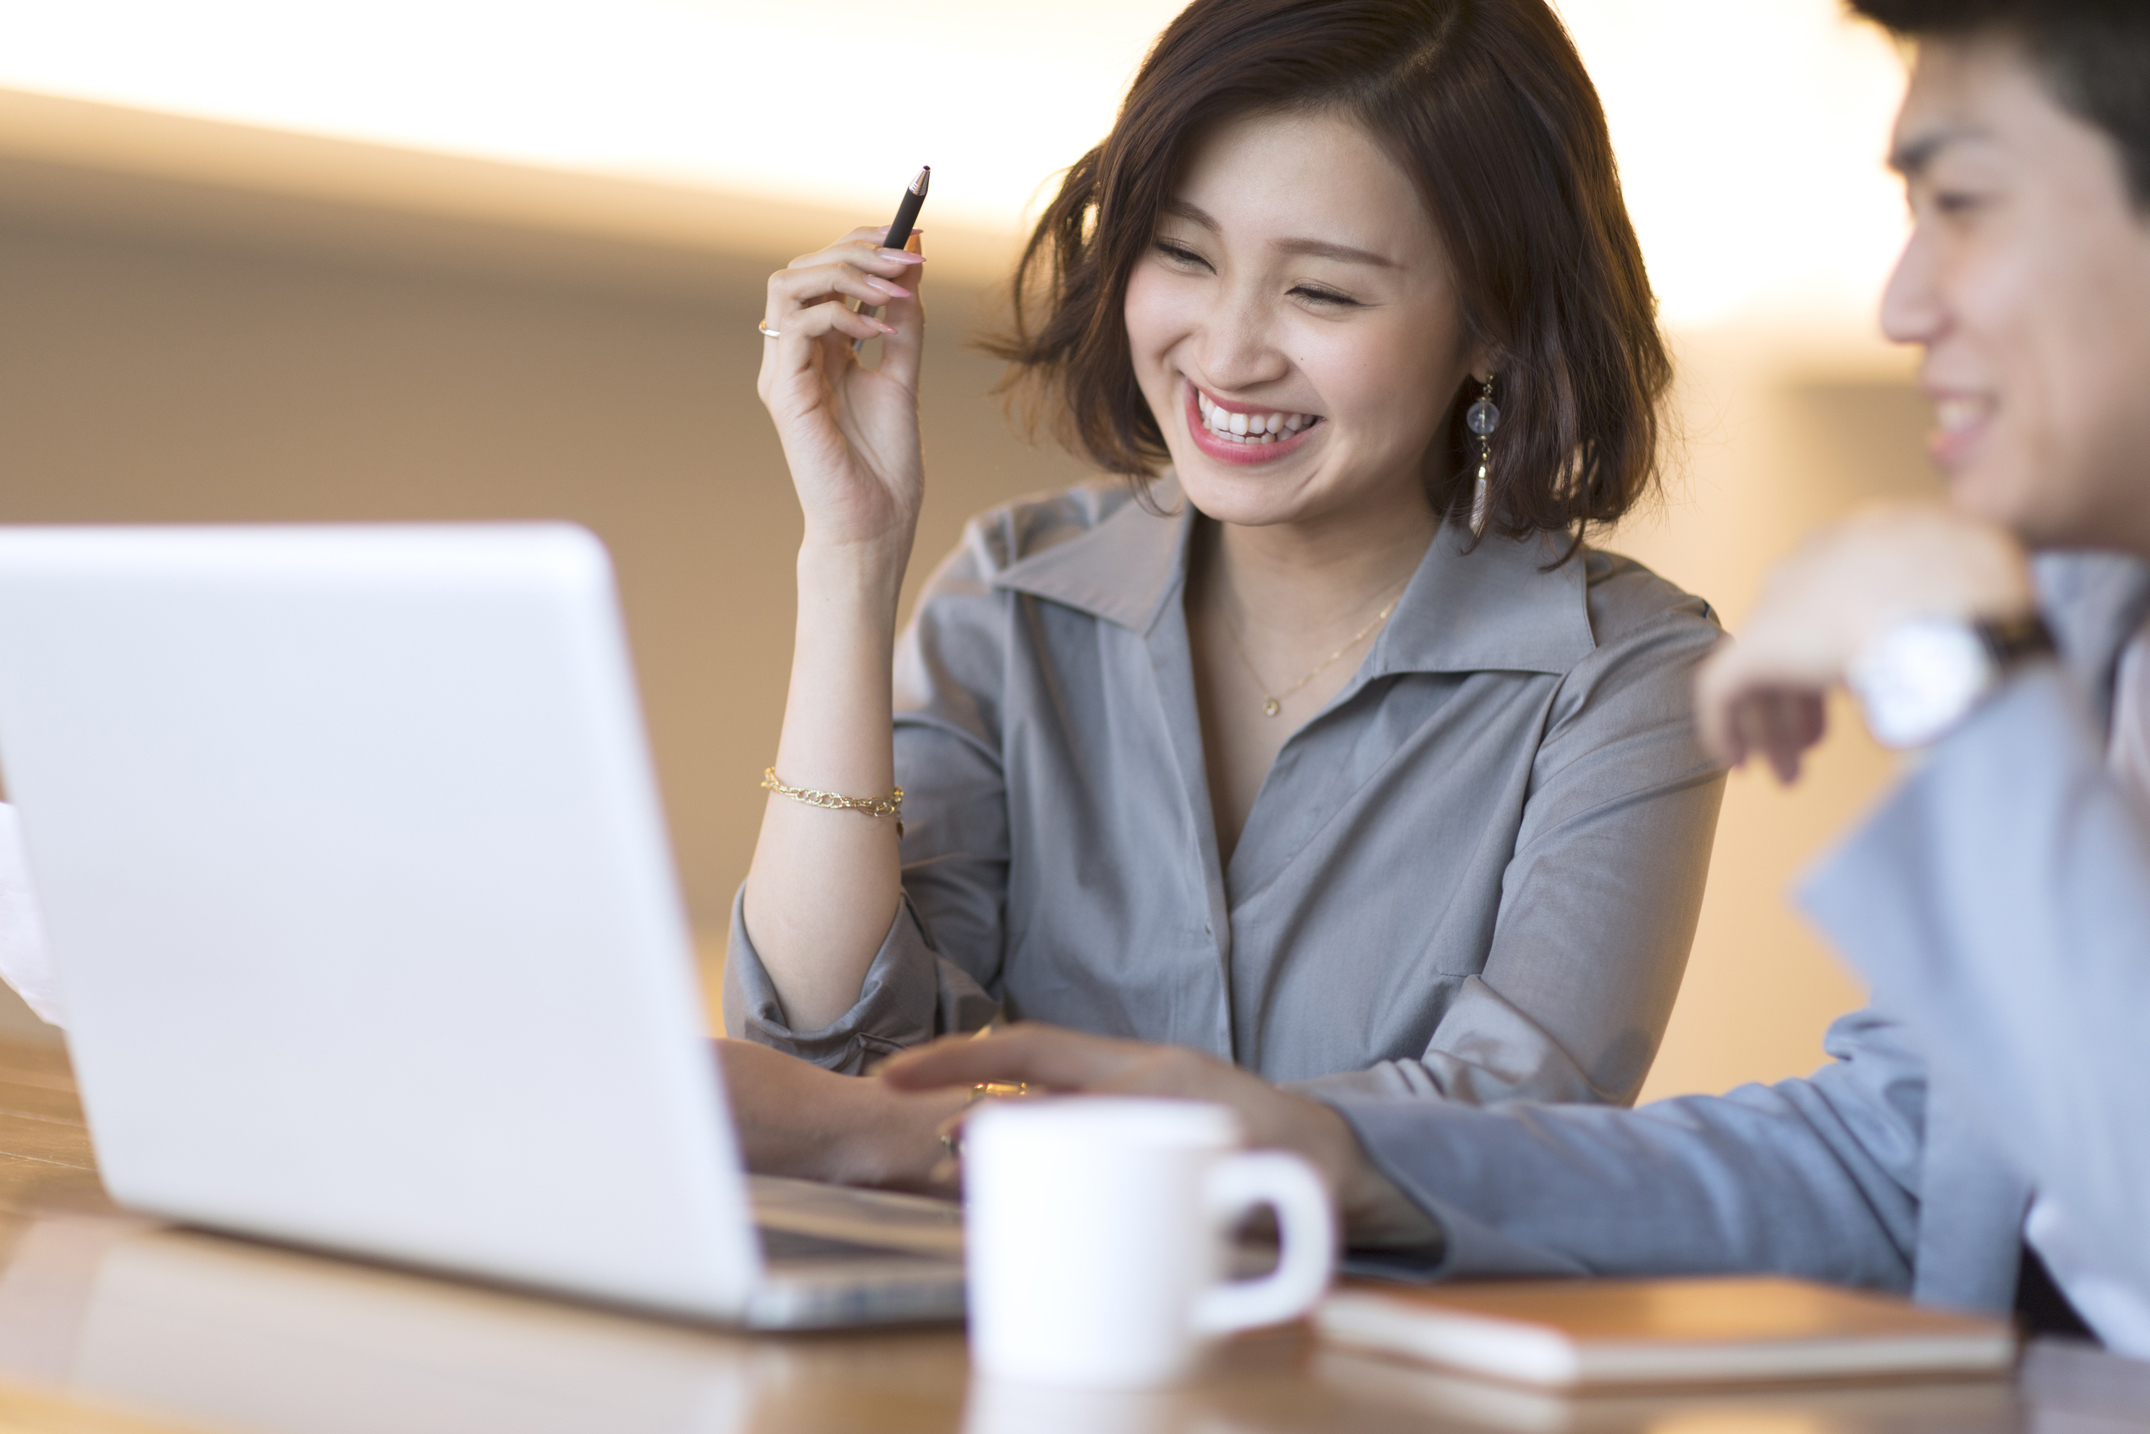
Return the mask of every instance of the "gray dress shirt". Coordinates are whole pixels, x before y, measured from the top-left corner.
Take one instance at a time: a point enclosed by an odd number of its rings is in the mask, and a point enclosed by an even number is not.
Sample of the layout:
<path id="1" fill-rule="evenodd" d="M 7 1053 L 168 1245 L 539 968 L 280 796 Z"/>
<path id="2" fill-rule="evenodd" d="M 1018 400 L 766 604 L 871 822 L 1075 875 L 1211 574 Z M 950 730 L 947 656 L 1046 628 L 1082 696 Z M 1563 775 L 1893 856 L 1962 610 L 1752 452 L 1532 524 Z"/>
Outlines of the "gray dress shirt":
<path id="1" fill-rule="evenodd" d="M 2042 600 L 2066 662 L 2025 673 L 1927 753 L 1871 816 L 1803 882 L 1800 904 L 1873 983 L 1877 1005 L 1836 1022 L 1824 1046 L 1833 1060 L 1810 1077 L 1616 1110 L 1507 1105 L 1495 1111 L 1342 1092 L 1334 1097 L 1372 1158 L 1444 1228 L 1447 1243 L 1434 1275 L 1714 1273 L 1765 1270 L 1909 1292 L 1923 1302 L 2005 1312 L 2015 1291 L 2032 1193 L 2059 1202 L 2100 1279 L 2065 1287 L 2094 1328 L 2117 1348 L 2150 1358 L 2150 1336 L 2127 1317 L 2150 1304 L 2150 1040 L 2150 818 L 2105 766 L 2117 654 L 2150 610 L 2150 570 L 2128 559 L 2074 555 L 2040 562 Z"/>
<path id="2" fill-rule="evenodd" d="M 932 580 L 896 653 L 895 773 L 905 791 L 904 898 L 852 1010 L 823 1030 L 793 1031 L 734 902 L 724 1007 L 731 1032 L 851 1073 L 893 1049 L 1009 1017 L 1203 1049 L 1278 1081 L 1348 1073 L 1366 1089 L 1463 1098 L 1630 1102 L 1654 1056 L 1691 946 L 1723 783 L 1691 729 L 1689 681 L 1720 633 L 1707 606 L 1626 559 L 1591 550 L 1558 567 L 1551 542 L 1488 540 L 1467 555 L 1453 530 L 1438 535 L 1354 677 L 1281 748 L 1228 864 L 1219 862 L 1182 598 L 1194 515 L 1167 479 L 1153 490 L 1162 517 L 1110 480 L 982 514 Z"/>

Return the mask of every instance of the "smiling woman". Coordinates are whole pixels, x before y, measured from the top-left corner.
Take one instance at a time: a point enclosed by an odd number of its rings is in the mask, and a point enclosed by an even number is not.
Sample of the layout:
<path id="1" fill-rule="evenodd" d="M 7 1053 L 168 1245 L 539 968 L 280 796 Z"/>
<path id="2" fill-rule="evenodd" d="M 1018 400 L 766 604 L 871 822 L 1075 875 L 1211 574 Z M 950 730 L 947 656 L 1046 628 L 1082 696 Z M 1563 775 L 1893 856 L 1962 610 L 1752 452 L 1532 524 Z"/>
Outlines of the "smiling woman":
<path id="1" fill-rule="evenodd" d="M 1190 6 L 1152 52 L 1109 139 L 1075 166 L 1036 230 L 1016 278 L 1016 333 L 998 347 L 1072 440 L 1108 471 L 1138 475 L 1170 456 L 1162 398 L 1145 376 L 1139 398 L 1123 383 L 1135 334 L 1106 319 L 1150 271 L 1141 261 L 1153 247 L 1185 264 L 1208 264 L 1196 237 L 1223 239 L 1217 217 L 1189 200 L 1187 184 L 1223 125 L 1265 116 L 1264 162 L 1248 166 L 1226 203 L 1269 226 L 1270 255 L 1307 271 L 1281 289 L 1330 320 L 1370 305 L 1440 326 L 1450 345 L 1423 343 L 1452 373 L 1397 372 L 1398 386 L 1422 379 L 1413 409 L 1432 412 L 1439 431 L 1413 449 L 1438 507 L 1455 512 L 1470 498 L 1453 483 L 1474 450 L 1462 422 L 1472 394 L 1447 381 L 1465 366 L 1491 377 L 1510 424 L 1490 471 L 1492 523 L 1516 536 L 1616 520 L 1644 495 L 1655 475 L 1658 405 L 1672 374 L 1596 94 L 1559 22 L 1542 2 L 1474 4 Z M 1329 233 L 1299 232 L 1316 219 Z"/>
<path id="2" fill-rule="evenodd" d="M 725 1007 L 735 1033 L 845 1073 L 933 1036 L 1016 1016 L 1207 1050 L 1266 1076 L 1452 1099 L 1631 1100 L 1655 1054 L 1694 929 L 1722 781 L 1691 732 L 1687 684 L 1718 633 L 1706 605 L 1584 539 L 1650 490 L 1667 361 L 1594 91 L 1544 0 L 1196 0 L 1157 41 L 1107 141 L 1072 167 L 1018 269 L 1010 377 L 1112 478 L 982 515 L 935 577 L 899 644 L 892 627 L 923 480 L 916 398 L 923 262 L 863 229 L 771 278 L 761 391 L 781 434 L 806 516 L 793 682 L 756 859 L 734 914 Z M 844 1092 L 860 1140 L 815 1172 L 916 1180 L 932 1162 L 932 1128 L 961 1098 L 897 1097 L 874 1083 L 881 1107 Z M 851 340 L 883 337 L 880 368 L 859 367 Z"/>

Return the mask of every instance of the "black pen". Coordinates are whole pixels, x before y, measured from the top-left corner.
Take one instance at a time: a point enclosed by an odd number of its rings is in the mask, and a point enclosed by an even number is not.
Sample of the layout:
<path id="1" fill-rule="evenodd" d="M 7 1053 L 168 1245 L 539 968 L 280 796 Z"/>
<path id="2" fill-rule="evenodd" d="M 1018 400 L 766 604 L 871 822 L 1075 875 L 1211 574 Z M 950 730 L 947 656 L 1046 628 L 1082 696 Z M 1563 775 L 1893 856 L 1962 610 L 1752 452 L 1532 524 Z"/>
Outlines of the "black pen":
<path id="1" fill-rule="evenodd" d="M 904 249 L 911 235 L 928 190 L 930 179 L 930 166 L 923 166 L 902 196 L 898 210 L 881 247 L 900 250 Z"/>
<path id="2" fill-rule="evenodd" d="M 901 250 L 905 248 L 911 235 L 928 190 L 930 179 L 930 166 L 923 166 L 902 196 L 896 215 L 880 247 Z M 868 316 L 878 320 L 884 306 L 875 306 Z M 860 350 L 865 340 L 854 340 L 854 351 Z"/>

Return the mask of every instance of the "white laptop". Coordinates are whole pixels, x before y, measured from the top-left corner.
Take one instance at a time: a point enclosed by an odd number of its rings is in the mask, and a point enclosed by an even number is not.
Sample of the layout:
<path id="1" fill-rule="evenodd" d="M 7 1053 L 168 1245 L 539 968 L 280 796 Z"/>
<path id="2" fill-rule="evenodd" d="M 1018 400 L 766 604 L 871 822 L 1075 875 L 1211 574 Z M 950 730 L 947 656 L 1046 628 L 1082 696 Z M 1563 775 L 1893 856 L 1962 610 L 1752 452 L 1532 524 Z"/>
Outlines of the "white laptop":
<path id="1" fill-rule="evenodd" d="M 579 527 L 516 525 L 0 529 L 0 757 L 59 974 L 71 1051 L 105 1185 L 121 1205 L 180 1221 L 716 1321 L 788 1328 L 953 1316 L 961 1310 L 960 1218 L 953 1204 L 747 1177 L 702 1019 L 693 960 L 606 553 Z"/>

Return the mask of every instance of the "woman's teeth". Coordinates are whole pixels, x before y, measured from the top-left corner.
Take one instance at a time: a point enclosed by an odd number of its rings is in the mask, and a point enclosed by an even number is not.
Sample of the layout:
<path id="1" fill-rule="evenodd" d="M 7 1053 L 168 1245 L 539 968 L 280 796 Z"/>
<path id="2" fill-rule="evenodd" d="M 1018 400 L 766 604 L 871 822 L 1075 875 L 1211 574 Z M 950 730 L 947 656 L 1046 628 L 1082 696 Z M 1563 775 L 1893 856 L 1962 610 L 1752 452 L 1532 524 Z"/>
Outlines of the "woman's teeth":
<path id="1" fill-rule="evenodd" d="M 1270 411 L 1250 413 L 1226 410 L 1197 388 L 1196 393 L 1199 411 L 1205 427 L 1216 436 L 1250 444 L 1268 444 L 1306 429 L 1319 421 L 1316 415 Z"/>

